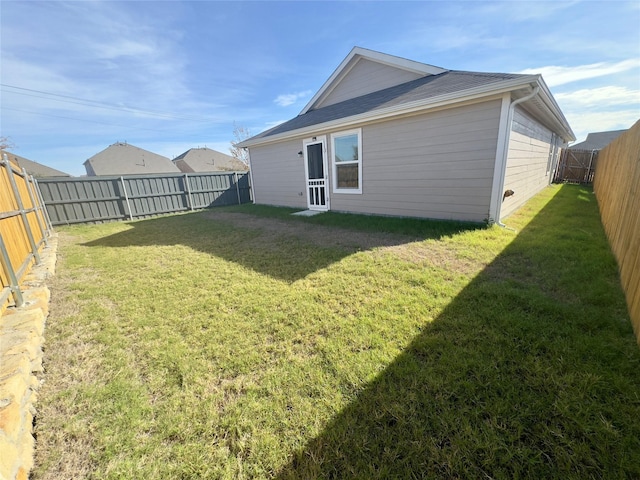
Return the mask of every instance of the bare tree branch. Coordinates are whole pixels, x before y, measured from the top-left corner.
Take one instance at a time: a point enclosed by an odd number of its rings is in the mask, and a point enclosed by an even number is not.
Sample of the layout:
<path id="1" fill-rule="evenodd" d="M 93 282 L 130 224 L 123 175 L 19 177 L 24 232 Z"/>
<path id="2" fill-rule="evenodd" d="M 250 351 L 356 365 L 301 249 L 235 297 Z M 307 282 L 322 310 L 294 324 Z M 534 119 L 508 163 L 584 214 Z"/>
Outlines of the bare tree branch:
<path id="1" fill-rule="evenodd" d="M 238 125 L 234 122 L 233 135 L 234 138 L 231 142 L 230 152 L 233 157 L 247 165 L 249 164 L 249 158 L 248 151 L 242 147 L 238 147 L 237 144 L 251 137 L 249 130 L 246 127 Z"/>

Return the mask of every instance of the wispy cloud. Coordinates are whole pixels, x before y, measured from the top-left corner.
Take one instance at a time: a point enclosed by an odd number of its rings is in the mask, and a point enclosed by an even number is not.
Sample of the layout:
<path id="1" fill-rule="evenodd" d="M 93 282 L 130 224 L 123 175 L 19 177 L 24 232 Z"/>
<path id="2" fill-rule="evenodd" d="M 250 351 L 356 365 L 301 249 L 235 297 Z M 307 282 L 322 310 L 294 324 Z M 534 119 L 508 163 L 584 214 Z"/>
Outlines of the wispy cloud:
<path id="1" fill-rule="evenodd" d="M 559 93 L 555 95 L 556 100 L 563 105 L 570 107 L 584 107 L 595 106 L 604 107 L 616 105 L 629 105 L 636 104 L 640 106 L 640 91 L 618 86 L 608 86 L 604 87 L 589 89 L 582 89 L 566 93 Z"/>
<path id="2" fill-rule="evenodd" d="M 636 58 L 613 63 L 609 62 L 601 62 L 570 67 L 566 66 L 546 66 L 526 69 L 518 72 L 524 74 L 542 74 L 547 84 L 551 87 L 588 79 L 600 77 L 608 75 L 617 74 L 631 69 L 640 67 L 640 59 Z"/>
<path id="3" fill-rule="evenodd" d="M 595 111 L 587 113 L 583 111 L 569 112 L 565 112 L 568 120 L 576 136 L 578 142 L 584 140 L 588 133 L 606 131 L 626 129 L 631 127 L 639 119 L 637 110 L 625 110 L 627 109 L 608 112 L 601 112 Z"/>
<path id="4" fill-rule="evenodd" d="M 310 96 L 312 92 L 311 90 L 306 90 L 301 92 L 296 93 L 284 94 L 279 95 L 274 101 L 277 105 L 284 107 L 291 105 L 295 103 L 299 100 Z"/>

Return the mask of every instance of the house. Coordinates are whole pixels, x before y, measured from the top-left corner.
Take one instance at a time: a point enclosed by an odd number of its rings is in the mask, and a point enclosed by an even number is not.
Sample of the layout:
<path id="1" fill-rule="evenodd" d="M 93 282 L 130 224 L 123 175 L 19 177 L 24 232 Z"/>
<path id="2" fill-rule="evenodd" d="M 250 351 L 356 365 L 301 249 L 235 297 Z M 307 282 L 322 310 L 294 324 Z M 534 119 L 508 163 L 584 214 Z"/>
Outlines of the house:
<path id="1" fill-rule="evenodd" d="M 601 150 L 610 143 L 627 130 L 621 130 L 589 133 L 584 141 L 567 147 L 571 150 Z"/>
<path id="2" fill-rule="evenodd" d="M 321 211 L 331 210 L 359 213 L 460 220 L 498 222 L 550 183 L 560 148 L 576 139 L 567 121 L 540 75 L 474 72 L 449 70 L 362 48 L 355 46 L 297 117 L 239 143 L 249 151 L 255 202 Z"/>
<path id="3" fill-rule="evenodd" d="M 36 178 L 53 177 L 69 177 L 72 175 L 28 159 L 9 152 L 5 152 L 10 160 L 21 168 L 25 169 L 29 175 L 31 175 Z"/>
<path id="4" fill-rule="evenodd" d="M 245 163 L 229 155 L 205 147 L 203 148 L 192 148 L 172 160 L 172 161 L 183 173 L 222 171 L 247 171 L 248 167 Z"/>
<path id="5" fill-rule="evenodd" d="M 88 176 L 129 175 L 167 173 L 180 173 L 180 171 L 168 158 L 143 149 L 126 143 L 118 142 L 108 147 L 85 161 L 84 165 Z"/>

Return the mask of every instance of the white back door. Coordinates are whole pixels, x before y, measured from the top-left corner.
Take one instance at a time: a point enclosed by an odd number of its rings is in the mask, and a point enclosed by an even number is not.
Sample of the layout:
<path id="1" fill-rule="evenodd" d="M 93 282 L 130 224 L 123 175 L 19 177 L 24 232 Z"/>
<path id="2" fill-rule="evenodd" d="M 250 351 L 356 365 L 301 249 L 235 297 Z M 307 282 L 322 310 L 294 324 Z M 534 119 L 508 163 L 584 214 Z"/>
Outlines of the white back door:
<path id="1" fill-rule="evenodd" d="M 329 210 L 328 181 L 328 176 L 326 146 L 326 137 L 314 137 L 303 142 L 306 180 L 307 184 L 307 197 L 309 210 L 325 211 Z"/>

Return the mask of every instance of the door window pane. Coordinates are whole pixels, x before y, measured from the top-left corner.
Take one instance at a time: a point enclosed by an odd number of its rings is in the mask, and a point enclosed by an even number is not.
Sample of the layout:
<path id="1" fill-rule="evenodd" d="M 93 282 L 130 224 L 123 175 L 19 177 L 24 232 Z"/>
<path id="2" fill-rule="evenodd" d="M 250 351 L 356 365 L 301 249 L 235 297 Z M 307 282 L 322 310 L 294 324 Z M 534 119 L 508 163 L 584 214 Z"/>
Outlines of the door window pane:
<path id="1" fill-rule="evenodd" d="M 323 166 L 322 151 L 322 144 L 313 144 L 307 146 L 307 155 L 308 169 L 309 179 L 319 179 L 324 178 Z"/>

